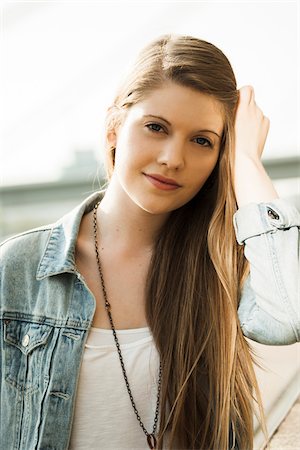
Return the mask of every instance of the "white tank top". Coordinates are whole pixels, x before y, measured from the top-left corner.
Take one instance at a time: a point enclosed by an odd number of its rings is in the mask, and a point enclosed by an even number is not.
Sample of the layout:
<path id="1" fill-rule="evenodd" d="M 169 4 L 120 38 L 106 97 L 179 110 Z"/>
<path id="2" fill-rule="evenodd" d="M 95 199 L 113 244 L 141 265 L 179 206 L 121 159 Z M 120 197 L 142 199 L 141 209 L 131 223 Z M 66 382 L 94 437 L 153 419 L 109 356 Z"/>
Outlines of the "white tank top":
<path id="1" fill-rule="evenodd" d="M 116 450 L 131 449 L 145 450 L 149 449 L 146 436 L 138 421 L 137 417 L 132 406 L 125 382 L 112 330 L 91 327 L 85 346 L 78 384 L 69 450 L 77 450 L 112 449 Z M 149 327 L 125 330 L 116 330 L 120 346 L 125 368 L 133 398 L 139 415 L 148 433 L 153 431 L 157 397 L 157 388 L 159 368 L 159 356 L 152 337 Z M 159 426 L 159 416 L 156 430 L 156 434 Z"/>

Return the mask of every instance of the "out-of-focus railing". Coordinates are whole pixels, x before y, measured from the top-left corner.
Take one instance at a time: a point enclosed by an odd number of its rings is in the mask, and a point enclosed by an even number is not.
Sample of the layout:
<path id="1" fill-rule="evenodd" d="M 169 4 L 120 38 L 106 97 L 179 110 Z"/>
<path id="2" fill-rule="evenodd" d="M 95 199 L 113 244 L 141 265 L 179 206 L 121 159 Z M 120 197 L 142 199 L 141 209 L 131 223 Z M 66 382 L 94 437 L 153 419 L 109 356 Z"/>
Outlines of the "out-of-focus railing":
<path id="1" fill-rule="evenodd" d="M 93 162 L 91 162 L 86 173 L 84 169 L 78 162 L 76 170 L 72 169 L 72 177 L 67 169 L 67 176 L 62 175 L 60 179 L 54 182 L 50 182 L 10 186 L 5 186 L 0 188 L 0 241 L 15 234 L 26 230 L 32 228 L 54 222 L 82 201 L 86 197 L 93 192 L 100 189 L 105 183 L 103 175 L 97 178 L 91 179 L 91 173 L 90 168 Z M 287 188 L 283 197 L 287 198 L 300 209 L 300 198 L 299 194 L 300 174 L 300 158 L 294 157 L 289 158 L 268 160 L 263 162 L 267 172 L 273 180 L 276 188 L 276 182 L 289 184 L 292 180 L 297 182 L 292 183 L 292 188 Z M 94 160 L 94 167 L 98 165 Z"/>

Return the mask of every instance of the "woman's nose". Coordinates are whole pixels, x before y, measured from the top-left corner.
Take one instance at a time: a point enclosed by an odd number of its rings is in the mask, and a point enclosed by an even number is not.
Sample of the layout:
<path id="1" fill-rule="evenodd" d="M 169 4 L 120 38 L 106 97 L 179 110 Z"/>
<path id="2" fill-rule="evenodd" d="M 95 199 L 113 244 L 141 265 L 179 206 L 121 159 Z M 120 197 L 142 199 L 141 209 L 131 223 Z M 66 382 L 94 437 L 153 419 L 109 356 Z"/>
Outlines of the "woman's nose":
<path id="1" fill-rule="evenodd" d="M 184 167 L 184 146 L 182 141 L 178 140 L 177 141 L 173 140 L 168 141 L 163 143 L 159 154 L 157 160 L 158 163 L 167 165 L 171 169 L 178 169 Z"/>

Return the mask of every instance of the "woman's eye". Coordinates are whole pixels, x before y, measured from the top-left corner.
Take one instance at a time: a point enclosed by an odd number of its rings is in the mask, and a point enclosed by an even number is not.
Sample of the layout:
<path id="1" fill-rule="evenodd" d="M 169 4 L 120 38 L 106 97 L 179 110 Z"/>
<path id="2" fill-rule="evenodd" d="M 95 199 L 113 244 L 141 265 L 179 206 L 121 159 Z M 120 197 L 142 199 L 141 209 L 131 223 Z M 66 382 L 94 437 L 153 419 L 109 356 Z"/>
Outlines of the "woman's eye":
<path id="1" fill-rule="evenodd" d="M 146 127 L 152 131 L 159 132 L 161 128 L 162 129 L 163 129 L 162 126 L 156 123 L 149 123 L 151 124 L 147 124 Z"/>
<path id="2" fill-rule="evenodd" d="M 146 127 L 152 131 L 155 132 L 160 132 L 161 130 L 164 131 L 163 127 L 160 124 L 156 123 L 149 123 L 151 124 L 146 124 Z M 198 144 L 199 144 L 204 147 L 213 147 L 212 143 L 207 139 L 202 137 L 197 137 L 199 138 L 195 138 Z"/>
<path id="3" fill-rule="evenodd" d="M 205 138 L 199 137 L 195 139 L 199 141 L 197 142 L 197 143 L 203 146 L 205 146 L 212 147 L 212 143 L 207 139 Z M 205 142 L 208 144 L 204 145 L 203 145 L 203 142 Z M 202 142 L 198 142 L 200 141 L 202 141 Z"/>

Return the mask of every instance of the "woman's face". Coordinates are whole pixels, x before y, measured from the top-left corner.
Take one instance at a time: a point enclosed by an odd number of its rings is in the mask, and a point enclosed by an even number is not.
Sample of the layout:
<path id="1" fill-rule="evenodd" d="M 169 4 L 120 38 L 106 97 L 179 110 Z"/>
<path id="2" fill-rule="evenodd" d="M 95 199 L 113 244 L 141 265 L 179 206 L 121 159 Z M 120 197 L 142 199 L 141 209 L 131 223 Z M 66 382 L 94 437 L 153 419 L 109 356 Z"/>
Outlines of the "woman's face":
<path id="1" fill-rule="evenodd" d="M 112 180 L 117 181 L 132 200 L 144 210 L 154 214 L 166 213 L 181 207 L 197 194 L 214 168 L 218 158 L 223 127 L 223 118 L 219 102 L 209 96 L 198 91 L 172 82 L 168 82 L 160 88 L 150 93 L 145 99 L 130 107 L 121 126 L 113 133 L 108 136 L 109 142 L 116 147 L 115 164 Z M 149 174 L 162 176 L 176 181 L 179 186 L 171 189 L 169 184 L 157 184 L 153 179 L 149 178 Z"/>

